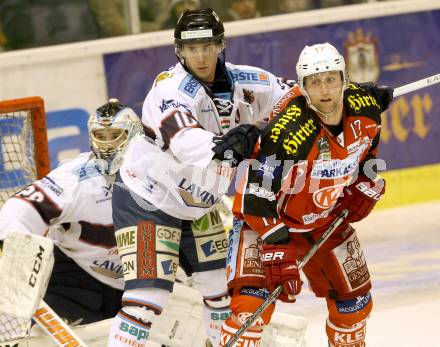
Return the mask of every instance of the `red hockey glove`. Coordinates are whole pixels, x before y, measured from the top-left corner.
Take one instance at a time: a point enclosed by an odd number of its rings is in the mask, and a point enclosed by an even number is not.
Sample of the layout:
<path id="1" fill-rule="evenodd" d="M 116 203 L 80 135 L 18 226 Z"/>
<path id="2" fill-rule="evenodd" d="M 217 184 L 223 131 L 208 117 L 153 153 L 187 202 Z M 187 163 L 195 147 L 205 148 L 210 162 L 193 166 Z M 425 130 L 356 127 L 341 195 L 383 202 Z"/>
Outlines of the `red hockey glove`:
<path id="1" fill-rule="evenodd" d="M 344 209 L 348 209 L 349 211 L 346 221 L 350 223 L 357 222 L 368 216 L 373 209 L 375 205 L 380 199 L 385 192 L 385 181 L 381 179 L 375 182 L 363 175 L 359 175 L 356 181 L 343 189 L 343 196 L 339 197 L 339 201 L 334 210 L 333 213 L 337 217 Z"/>
<path id="2" fill-rule="evenodd" d="M 296 262 L 296 257 L 294 248 L 290 245 L 263 245 L 263 262 L 265 270 L 266 280 L 266 285 L 269 291 L 273 291 L 279 284 L 282 284 L 284 289 L 279 298 L 281 301 L 293 303 L 295 300 L 294 296 L 300 293 L 302 284 Z"/>

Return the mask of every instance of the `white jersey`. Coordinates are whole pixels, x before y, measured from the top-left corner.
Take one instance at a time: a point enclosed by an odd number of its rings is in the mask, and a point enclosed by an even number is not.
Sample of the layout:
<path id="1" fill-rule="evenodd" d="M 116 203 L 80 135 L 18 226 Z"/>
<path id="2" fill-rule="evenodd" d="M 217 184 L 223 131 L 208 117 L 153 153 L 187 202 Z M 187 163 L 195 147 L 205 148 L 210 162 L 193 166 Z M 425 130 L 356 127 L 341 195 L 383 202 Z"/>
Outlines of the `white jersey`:
<path id="1" fill-rule="evenodd" d="M 49 236 L 61 250 L 87 272 L 101 282 L 118 289 L 124 289 L 123 272 L 117 250 L 112 219 L 112 190 L 115 176 L 102 175 L 97 169 L 94 154 L 90 152 L 81 154 L 76 158 L 60 166 L 41 179 L 33 183 L 17 193 L 6 202 L 0 212 L 0 239 L 4 238 L 8 232 L 19 232 L 30 233 Z"/>
<path id="2" fill-rule="evenodd" d="M 131 142 L 126 153 L 123 165 L 120 170 L 121 178 L 128 187 L 155 207 L 176 218 L 189 220 L 201 217 L 217 202 L 226 191 L 232 176 L 231 169 L 223 166 L 220 162 L 212 160 L 213 137 L 227 132 L 239 124 L 254 124 L 268 117 L 277 101 L 288 91 L 289 87 L 276 78 L 273 74 L 255 67 L 226 63 L 227 75 L 233 87 L 231 92 L 208 95 L 204 87 L 178 63 L 169 70 L 158 75 L 143 104 L 142 121 L 144 125 L 156 138 L 156 145 L 144 138 L 138 137 Z"/>

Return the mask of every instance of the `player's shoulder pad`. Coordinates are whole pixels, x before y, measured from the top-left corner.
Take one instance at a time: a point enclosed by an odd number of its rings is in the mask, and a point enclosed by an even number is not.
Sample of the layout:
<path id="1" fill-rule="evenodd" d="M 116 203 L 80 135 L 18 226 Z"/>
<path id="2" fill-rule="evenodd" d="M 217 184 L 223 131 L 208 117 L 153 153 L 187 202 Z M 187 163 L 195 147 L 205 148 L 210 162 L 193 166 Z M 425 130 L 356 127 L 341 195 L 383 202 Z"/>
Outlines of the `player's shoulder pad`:
<path id="1" fill-rule="evenodd" d="M 157 75 L 153 83 L 153 88 L 163 85 L 167 83 L 164 83 L 165 80 L 169 80 L 174 77 L 174 73 L 170 71 L 163 71 Z"/>
<path id="2" fill-rule="evenodd" d="M 257 67 L 245 65 L 234 65 L 230 63 L 226 63 L 227 72 L 233 83 L 250 85 L 249 84 L 266 86 L 270 86 L 273 81 L 276 81 L 276 77 L 269 72 Z"/>
<path id="3" fill-rule="evenodd" d="M 160 99 L 164 93 L 168 94 L 175 91 L 190 97 L 190 98 L 194 98 L 202 86 L 197 79 L 186 71 L 179 63 L 174 66 L 168 70 L 162 72 L 158 74 L 149 93 L 150 94 L 157 95 Z"/>
<path id="4" fill-rule="evenodd" d="M 180 63 L 175 65 L 171 66 L 168 70 L 160 72 L 156 77 L 153 83 L 152 89 L 158 87 L 163 87 L 173 83 L 175 83 L 176 79 L 179 79 L 179 76 L 181 76 L 183 72 L 187 72 L 182 68 L 181 70 L 179 67 Z"/>
<path id="5" fill-rule="evenodd" d="M 198 92 L 202 87 L 201 83 L 197 80 L 197 78 L 192 75 L 188 73 L 186 75 L 181 81 L 178 87 L 178 90 L 184 94 L 185 94 L 194 99 L 196 96 Z"/>
<path id="6" fill-rule="evenodd" d="M 348 87 L 344 93 L 344 102 L 349 110 L 348 114 L 350 117 L 363 116 L 371 119 L 375 121 L 380 122 L 381 107 L 378 101 L 368 91 L 363 89 L 355 84 L 350 83 Z"/>
<path id="7" fill-rule="evenodd" d="M 159 95 L 160 98 L 162 93 L 168 93 L 171 91 L 175 91 L 189 97 L 193 99 L 195 98 L 199 90 L 203 90 L 201 83 L 196 78 L 183 68 L 183 66 L 179 63 L 178 63 L 167 71 L 160 73 L 156 78 L 150 93 L 160 94 Z"/>
<path id="8" fill-rule="evenodd" d="M 315 138 L 321 129 L 319 123 L 309 116 L 306 100 L 303 96 L 296 96 L 286 101 L 284 105 L 274 117 L 270 121 L 268 125 L 263 131 L 261 137 L 261 147 L 264 148 L 272 147 L 277 148 L 277 153 L 282 153 L 283 157 L 287 158 L 298 157 L 306 153 L 313 143 Z"/>
<path id="9" fill-rule="evenodd" d="M 273 116 L 275 116 L 280 112 L 285 109 L 286 105 L 290 103 L 292 99 L 297 97 L 301 95 L 301 93 L 298 85 L 296 85 L 291 88 L 278 100 L 273 109 Z"/>
<path id="10" fill-rule="evenodd" d="M 35 183 L 52 191 L 55 195 L 60 196 L 66 189 L 70 190 L 77 186 L 78 182 L 85 179 L 84 171 L 91 171 L 90 169 L 86 170 L 80 168 L 90 165 L 91 160 L 95 164 L 94 156 L 92 152 L 85 152 L 72 159 L 64 160 L 61 164 Z"/>

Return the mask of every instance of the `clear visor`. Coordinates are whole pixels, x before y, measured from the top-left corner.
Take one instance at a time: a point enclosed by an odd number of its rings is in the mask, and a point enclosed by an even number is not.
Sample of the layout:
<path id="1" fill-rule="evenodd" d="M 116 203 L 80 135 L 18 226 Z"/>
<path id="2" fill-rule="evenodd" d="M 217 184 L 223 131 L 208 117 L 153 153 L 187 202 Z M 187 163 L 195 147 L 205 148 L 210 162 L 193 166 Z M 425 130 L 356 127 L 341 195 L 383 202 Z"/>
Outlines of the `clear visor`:
<path id="1" fill-rule="evenodd" d="M 342 90 L 343 84 L 341 72 L 337 71 L 332 71 L 328 72 L 324 72 L 310 75 L 304 78 L 304 87 L 309 95 L 317 95 L 327 91 L 328 92 L 338 92 Z"/>
<path id="2" fill-rule="evenodd" d="M 181 48 L 180 49 L 180 53 L 183 58 L 189 58 L 201 56 L 206 56 L 217 55 L 222 52 L 220 51 L 222 50 L 221 46 L 214 43 L 208 43 L 204 44 L 186 44 Z"/>
<path id="3" fill-rule="evenodd" d="M 91 136 L 92 143 L 92 147 L 96 150 L 104 154 L 111 154 L 115 152 L 122 146 L 126 143 L 127 139 L 127 133 L 124 129 L 118 128 L 100 128 L 92 131 Z"/>

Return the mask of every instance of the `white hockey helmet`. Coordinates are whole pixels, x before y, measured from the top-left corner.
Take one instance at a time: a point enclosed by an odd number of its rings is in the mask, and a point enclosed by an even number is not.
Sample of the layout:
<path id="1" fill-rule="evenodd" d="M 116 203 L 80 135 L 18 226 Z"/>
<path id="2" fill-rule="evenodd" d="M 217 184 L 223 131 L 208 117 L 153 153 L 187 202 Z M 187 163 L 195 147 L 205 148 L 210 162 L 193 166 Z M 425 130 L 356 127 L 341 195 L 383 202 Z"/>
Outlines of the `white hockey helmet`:
<path id="1" fill-rule="evenodd" d="M 132 109 L 121 104 L 118 99 L 109 99 L 109 102 L 98 108 L 95 113 L 90 116 L 88 122 L 88 129 L 91 148 L 97 159 L 99 171 L 106 175 L 111 175 L 117 172 L 122 164 L 124 153 L 129 142 L 135 135 L 143 133 L 143 128 L 140 119 Z"/>
<path id="2" fill-rule="evenodd" d="M 304 83 L 305 77 L 315 74 L 330 71 L 340 71 L 341 73 L 344 84 L 343 89 L 345 89 L 348 85 L 345 62 L 343 57 L 334 46 L 328 43 L 324 43 L 320 44 L 316 44 L 311 46 L 305 46 L 301 52 L 296 66 L 296 70 L 299 84 L 303 92 L 305 92 Z"/>

